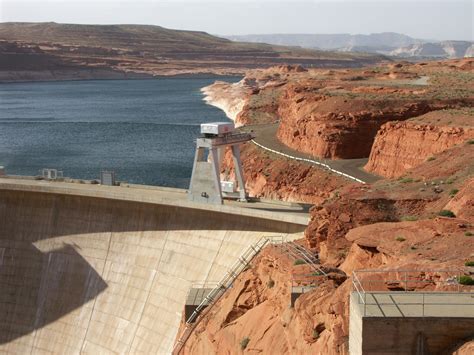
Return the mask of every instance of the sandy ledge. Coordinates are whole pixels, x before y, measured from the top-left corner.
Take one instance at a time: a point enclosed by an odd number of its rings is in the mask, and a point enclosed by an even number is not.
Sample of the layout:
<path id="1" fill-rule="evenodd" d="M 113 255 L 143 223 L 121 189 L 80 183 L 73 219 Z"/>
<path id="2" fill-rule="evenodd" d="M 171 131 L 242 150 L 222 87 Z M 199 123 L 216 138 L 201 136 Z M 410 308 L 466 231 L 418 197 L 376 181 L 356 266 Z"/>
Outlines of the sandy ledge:
<path id="1" fill-rule="evenodd" d="M 216 81 L 215 83 L 201 89 L 201 91 L 204 95 L 204 101 L 208 104 L 216 107 L 224 111 L 227 117 L 233 121 L 234 121 L 236 126 L 241 126 L 242 124 L 238 122 L 238 116 L 247 102 L 249 92 L 250 88 L 245 85 L 245 81 L 242 80 L 236 83 L 231 83 L 220 81 Z"/>

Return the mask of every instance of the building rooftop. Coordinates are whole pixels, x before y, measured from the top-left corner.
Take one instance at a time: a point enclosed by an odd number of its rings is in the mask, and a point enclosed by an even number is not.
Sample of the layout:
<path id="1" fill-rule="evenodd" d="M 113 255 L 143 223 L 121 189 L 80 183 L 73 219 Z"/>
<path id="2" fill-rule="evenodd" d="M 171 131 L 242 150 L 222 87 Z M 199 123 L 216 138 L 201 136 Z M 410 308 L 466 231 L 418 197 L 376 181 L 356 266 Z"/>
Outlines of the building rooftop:
<path id="1" fill-rule="evenodd" d="M 397 291 L 395 292 L 368 292 L 362 293 L 354 292 L 350 295 L 353 299 L 353 304 L 357 306 L 362 317 L 453 317 L 474 318 L 474 293 L 466 292 L 403 292 Z"/>

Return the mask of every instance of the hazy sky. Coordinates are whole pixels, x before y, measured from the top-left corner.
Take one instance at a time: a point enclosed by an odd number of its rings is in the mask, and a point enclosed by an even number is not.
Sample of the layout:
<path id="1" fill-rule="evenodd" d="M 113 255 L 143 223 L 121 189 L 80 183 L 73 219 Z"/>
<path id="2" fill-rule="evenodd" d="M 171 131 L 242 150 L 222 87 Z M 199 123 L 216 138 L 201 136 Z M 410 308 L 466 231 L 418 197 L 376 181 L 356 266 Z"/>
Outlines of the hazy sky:
<path id="1" fill-rule="evenodd" d="M 216 34 L 306 33 L 349 33 L 400 32 L 417 38 L 473 40 L 473 0 L 368 0 L 364 1 L 356 0 L 295 1 L 263 0 L 246 1 L 242 0 L 202 1 L 196 0 L 176 1 L 144 0 L 0 0 L 0 22 L 15 21 L 53 21 L 63 23 L 106 24 L 125 23 L 161 25 L 168 28 L 198 30 Z"/>

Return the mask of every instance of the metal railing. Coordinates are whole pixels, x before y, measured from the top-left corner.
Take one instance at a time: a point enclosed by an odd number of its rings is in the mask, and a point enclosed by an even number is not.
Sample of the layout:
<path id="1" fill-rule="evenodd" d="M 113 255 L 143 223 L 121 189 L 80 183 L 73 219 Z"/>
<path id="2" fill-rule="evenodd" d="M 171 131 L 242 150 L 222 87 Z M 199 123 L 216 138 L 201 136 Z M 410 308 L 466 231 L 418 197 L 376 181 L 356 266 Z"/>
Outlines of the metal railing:
<path id="1" fill-rule="evenodd" d="M 313 269 L 317 273 L 321 275 L 327 276 L 327 274 L 320 266 L 318 257 L 312 253 L 302 246 L 294 242 L 291 241 L 280 245 L 281 251 L 292 257 L 295 260 L 301 259 Z"/>
<path id="2" fill-rule="evenodd" d="M 255 243 L 249 246 L 228 270 L 224 277 L 219 281 L 209 293 L 201 302 L 196 309 L 186 321 L 185 329 L 184 330 L 175 344 L 172 353 L 173 355 L 177 355 L 180 353 L 191 334 L 203 317 L 204 311 L 205 309 L 207 313 L 220 298 L 228 288 L 230 288 L 237 277 L 247 266 L 250 262 L 260 251 L 264 247 L 268 244 L 281 244 L 285 242 L 285 236 L 264 236 Z"/>
<path id="3" fill-rule="evenodd" d="M 447 314 L 454 316 L 465 314 L 465 306 L 470 306 L 472 317 L 474 317 L 474 293 L 472 287 L 461 285 L 458 281 L 459 276 L 463 274 L 462 270 L 359 270 L 352 273 L 352 290 L 357 294 L 358 304 L 363 306 L 363 316 L 368 315 L 368 310 L 381 316 L 386 316 L 384 309 L 395 309 L 402 317 L 407 314 L 424 317 L 443 316 Z M 450 306 L 450 313 L 442 310 L 442 306 Z"/>

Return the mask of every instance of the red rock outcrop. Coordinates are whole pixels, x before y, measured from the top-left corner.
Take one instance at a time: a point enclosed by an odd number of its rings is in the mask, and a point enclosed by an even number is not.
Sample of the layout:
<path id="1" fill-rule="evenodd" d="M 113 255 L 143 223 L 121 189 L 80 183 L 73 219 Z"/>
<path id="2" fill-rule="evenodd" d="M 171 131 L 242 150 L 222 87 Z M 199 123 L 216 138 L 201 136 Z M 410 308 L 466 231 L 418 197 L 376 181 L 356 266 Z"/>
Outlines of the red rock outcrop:
<path id="1" fill-rule="evenodd" d="M 464 143 L 470 139 L 474 138 L 474 126 L 469 126 L 470 121 L 473 121 L 473 116 L 465 115 L 465 125 L 443 124 L 439 122 L 435 124 L 428 122 L 424 122 L 423 118 L 421 117 L 413 121 L 411 120 L 403 122 L 389 122 L 382 126 L 378 132 L 370 154 L 369 161 L 365 168 L 366 170 L 381 176 L 390 178 L 402 176 L 407 170 L 419 165 L 427 159 L 435 159 L 434 155 L 447 149 L 455 145 Z M 436 112 L 437 116 L 445 115 L 444 120 L 453 120 L 453 115 L 448 112 Z M 435 115 L 433 113 L 426 115 L 427 118 Z"/>
<path id="2" fill-rule="evenodd" d="M 330 175 L 325 171 L 313 166 L 296 162 L 261 150 L 251 143 L 248 143 L 241 146 L 241 157 L 246 183 L 247 190 L 250 196 L 264 198 L 288 201 L 312 203 L 321 203 L 332 195 L 332 191 L 348 184 L 348 181 L 340 177 Z M 232 158 L 230 152 L 226 152 L 222 165 L 222 175 L 224 180 L 229 179 L 235 179 Z"/>
<path id="3" fill-rule="evenodd" d="M 241 353 L 296 354 L 347 354 L 348 309 L 343 297 L 350 290 L 349 283 L 342 286 L 337 285 L 341 282 L 331 279 L 324 280 L 315 291 L 303 295 L 297 300 L 294 308 L 288 307 L 290 299 L 289 288 L 291 281 L 291 269 L 295 266 L 276 248 L 268 247 L 252 262 L 252 266 L 238 277 L 232 287 L 203 319 L 187 342 L 183 354 L 232 354 Z M 241 342 L 248 337 L 248 343 L 243 349 Z"/>
<path id="4" fill-rule="evenodd" d="M 436 160 L 426 161 L 419 166 L 407 172 L 406 178 L 401 180 L 382 180 L 372 185 L 358 186 L 354 185 L 345 187 L 333 193 L 333 197 L 320 204 L 315 205 L 311 210 L 311 218 L 305 234 L 309 246 L 318 249 L 321 259 L 327 264 L 338 265 L 346 256 L 351 243 L 344 237 L 347 232 L 354 228 L 379 222 L 390 222 L 406 219 L 428 218 L 436 216 L 441 209 L 449 209 L 461 218 L 470 219 L 474 213 L 474 199 L 472 185 L 472 161 L 474 161 L 474 144 L 465 144 L 454 147 L 439 154 Z"/>
<path id="5" fill-rule="evenodd" d="M 431 270 L 435 261 L 437 269 L 442 270 L 464 268 L 464 261 L 469 260 L 474 249 L 474 238 L 465 235 L 469 221 L 461 219 L 439 217 L 434 219 L 393 223 L 377 223 L 352 229 L 344 236 L 352 245 L 347 257 L 339 268 L 348 274 L 355 270 L 390 266 L 394 268 L 405 265 L 415 265 L 420 269 Z"/>
<path id="6" fill-rule="evenodd" d="M 455 355 L 472 355 L 474 352 L 474 340 L 470 340 L 456 347 L 450 354 Z"/>
<path id="7" fill-rule="evenodd" d="M 379 98 L 371 99 L 340 96 L 332 96 L 322 93 L 315 92 L 295 84 L 287 86 L 286 92 L 280 101 L 279 112 L 281 122 L 278 132 L 278 138 L 288 146 L 299 151 L 307 153 L 317 157 L 335 159 L 346 159 L 368 157 L 375 137 L 380 127 L 388 121 L 400 121 L 424 114 L 430 111 L 457 106 L 457 102 L 450 100 L 440 100 L 434 101 L 419 99 L 389 99 Z M 361 88 L 355 88 L 360 92 Z"/>
<path id="8" fill-rule="evenodd" d="M 468 220 L 474 220 L 474 197 L 472 191 L 474 191 L 474 178 L 469 179 L 460 190 L 456 192 L 452 199 L 447 203 L 444 209 L 452 211 L 457 217 L 462 218 Z M 459 189 L 453 190 L 455 191 Z"/>

